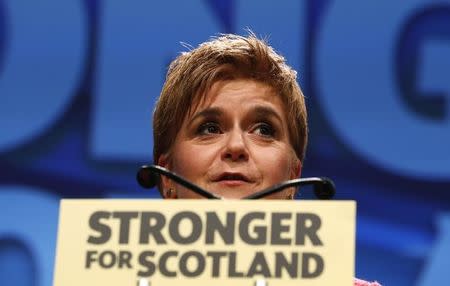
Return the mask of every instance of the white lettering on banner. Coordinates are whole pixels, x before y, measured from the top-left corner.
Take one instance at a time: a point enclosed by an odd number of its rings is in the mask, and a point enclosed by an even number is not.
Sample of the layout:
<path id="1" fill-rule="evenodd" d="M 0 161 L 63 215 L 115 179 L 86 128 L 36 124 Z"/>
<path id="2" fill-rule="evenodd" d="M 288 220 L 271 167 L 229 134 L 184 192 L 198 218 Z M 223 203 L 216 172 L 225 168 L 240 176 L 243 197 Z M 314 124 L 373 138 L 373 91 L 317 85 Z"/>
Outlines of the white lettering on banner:
<path id="1" fill-rule="evenodd" d="M 257 279 L 259 280 L 256 280 L 256 285 L 254 286 L 265 286 L 267 285 L 265 280 L 261 279 Z"/>
<path id="2" fill-rule="evenodd" d="M 138 282 L 137 286 L 150 286 L 151 284 L 147 279 L 143 278 L 139 278 L 138 281 Z"/>

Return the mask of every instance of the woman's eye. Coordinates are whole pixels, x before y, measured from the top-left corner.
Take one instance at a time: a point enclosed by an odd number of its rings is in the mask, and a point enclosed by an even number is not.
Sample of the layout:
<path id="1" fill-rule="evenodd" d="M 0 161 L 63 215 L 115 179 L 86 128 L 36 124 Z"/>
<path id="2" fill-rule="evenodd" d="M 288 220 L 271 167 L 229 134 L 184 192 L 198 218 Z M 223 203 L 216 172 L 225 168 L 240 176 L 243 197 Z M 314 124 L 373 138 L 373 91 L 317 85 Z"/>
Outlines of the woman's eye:
<path id="1" fill-rule="evenodd" d="M 217 134 L 221 132 L 220 128 L 218 124 L 214 122 L 207 122 L 200 125 L 197 131 L 198 134 L 202 135 Z"/>
<path id="2" fill-rule="evenodd" d="M 266 123 L 258 123 L 254 129 L 254 132 L 264 137 L 274 137 L 275 135 L 275 130 L 270 124 Z"/>

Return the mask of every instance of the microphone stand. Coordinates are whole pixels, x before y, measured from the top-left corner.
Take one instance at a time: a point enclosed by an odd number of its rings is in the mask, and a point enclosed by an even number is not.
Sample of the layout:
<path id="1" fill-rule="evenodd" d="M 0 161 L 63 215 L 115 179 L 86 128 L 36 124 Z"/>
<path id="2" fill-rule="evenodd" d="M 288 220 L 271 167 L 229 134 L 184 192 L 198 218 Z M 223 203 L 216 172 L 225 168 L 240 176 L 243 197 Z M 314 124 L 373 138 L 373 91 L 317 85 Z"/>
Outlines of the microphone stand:
<path id="1" fill-rule="evenodd" d="M 243 198 L 248 200 L 259 199 L 272 194 L 277 193 L 286 188 L 303 186 L 308 185 L 313 185 L 315 194 L 318 199 L 327 200 L 332 198 L 335 193 L 335 188 L 334 184 L 330 179 L 321 177 L 313 177 L 309 178 L 299 178 L 286 181 L 250 195 Z M 208 199 L 223 199 L 223 198 L 203 189 L 200 187 L 190 182 L 184 178 L 158 165 L 144 165 L 139 170 L 137 174 L 137 182 L 144 188 L 151 188 L 157 185 L 159 179 L 159 175 L 165 176 L 196 193 Z"/>

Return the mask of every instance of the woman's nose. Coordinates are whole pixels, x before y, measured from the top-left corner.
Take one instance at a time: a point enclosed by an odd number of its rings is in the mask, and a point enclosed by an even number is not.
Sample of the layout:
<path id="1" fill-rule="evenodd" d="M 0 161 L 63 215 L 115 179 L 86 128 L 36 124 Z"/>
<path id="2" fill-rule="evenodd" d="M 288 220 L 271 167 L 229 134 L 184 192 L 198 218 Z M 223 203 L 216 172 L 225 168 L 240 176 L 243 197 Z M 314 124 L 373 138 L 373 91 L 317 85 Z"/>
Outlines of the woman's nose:
<path id="1" fill-rule="evenodd" d="M 237 161 L 247 161 L 249 157 L 248 151 L 246 143 L 244 139 L 244 133 L 239 130 L 234 130 L 229 132 L 227 137 L 222 155 L 222 159 L 226 160 Z"/>

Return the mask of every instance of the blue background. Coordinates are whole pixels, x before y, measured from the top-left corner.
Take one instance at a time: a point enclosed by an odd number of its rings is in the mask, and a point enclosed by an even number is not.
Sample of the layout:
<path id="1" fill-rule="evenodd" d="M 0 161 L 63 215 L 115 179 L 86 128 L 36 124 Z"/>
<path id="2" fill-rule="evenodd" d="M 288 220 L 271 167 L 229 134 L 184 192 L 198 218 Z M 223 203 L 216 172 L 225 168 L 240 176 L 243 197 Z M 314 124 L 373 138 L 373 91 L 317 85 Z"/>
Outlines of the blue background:
<path id="1" fill-rule="evenodd" d="M 269 41 L 299 73 L 299 80 L 307 99 L 310 127 L 310 139 L 302 176 L 328 176 L 336 182 L 338 199 L 355 199 L 358 203 L 356 273 L 358 277 L 379 281 L 386 285 L 450 285 L 450 142 L 450 1 L 264 1 L 260 0 L 208 1 L 156 1 L 44 0 L 40 1 L 0 0 L 0 285 L 52 285 L 59 198 L 158 197 L 157 191 L 140 190 L 135 181 L 135 172 L 140 165 L 152 161 L 151 113 L 163 82 L 167 65 L 180 51 L 186 50 L 180 42 L 195 46 L 220 32 L 246 33 L 244 29 L 249 26 L 258 35 L 269 37 Z M 306 193 L 298 197 L 311 198 Z"/>

